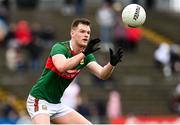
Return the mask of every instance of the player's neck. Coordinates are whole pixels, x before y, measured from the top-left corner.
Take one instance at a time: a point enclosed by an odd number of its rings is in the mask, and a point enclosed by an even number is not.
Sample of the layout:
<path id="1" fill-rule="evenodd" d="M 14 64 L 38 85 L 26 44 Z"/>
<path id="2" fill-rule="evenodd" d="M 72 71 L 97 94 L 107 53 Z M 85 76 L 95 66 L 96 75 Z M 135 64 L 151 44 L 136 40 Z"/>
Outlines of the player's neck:
<path id="1" fill-rule="evenodd" d="M 71 44 L 70 42 L 71 46 L 71 49 L 77 53 L 83 52 L 81 51 L 85 48 L 79 46 L 73 41 L 71 39 Z"/>

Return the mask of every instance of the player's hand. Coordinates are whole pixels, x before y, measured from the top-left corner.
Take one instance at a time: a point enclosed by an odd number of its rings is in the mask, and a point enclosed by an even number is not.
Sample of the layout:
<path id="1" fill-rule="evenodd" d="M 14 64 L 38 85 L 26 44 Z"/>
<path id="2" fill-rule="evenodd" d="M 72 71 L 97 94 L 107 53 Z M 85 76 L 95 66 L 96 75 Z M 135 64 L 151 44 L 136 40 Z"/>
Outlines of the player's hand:
<path id="1" fill-rule="evenodd" d="M 99 47 L 95 47 L 96 44 L 100 42 L 100 39 L 98 38 L 94 39 L 93 39 L 89 41 L 84 51 L 83 52 L 83 53 L 86 57 L 87 55 L 96 51 L 100 49 Z"/>
<path id="2" fill-rule="evenodd" d="M 110 57 L 110 63 L 112 66 L 116 66 L 117 64 L 118 63 L 122 61 L 121 59 L 122 59 L 123 54 L 123 50 L 120 46 L 115 54 L 114 54 L 113 50 L 110 48 L 109 47 Z"/>

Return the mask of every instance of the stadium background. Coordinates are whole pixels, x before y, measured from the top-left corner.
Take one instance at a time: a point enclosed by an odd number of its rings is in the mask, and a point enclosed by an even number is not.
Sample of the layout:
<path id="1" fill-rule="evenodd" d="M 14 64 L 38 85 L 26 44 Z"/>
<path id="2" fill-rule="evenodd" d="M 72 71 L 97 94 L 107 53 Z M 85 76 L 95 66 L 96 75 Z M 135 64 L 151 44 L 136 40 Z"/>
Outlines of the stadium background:
<path id="1" fill-rule="evenodd" d="M 118 65 L 113 74 L 112 79 L 100 84 L 94 82 L 103 82 L 93 78 L 91 74 L 86 71 L 82 71 L 81 75 L 78 78 L 81 89 L 81 97 L 85 100 L 85 104 L 97 104 L 101 110 L 98 117 L 100 120 L 96 123 L 109 123 L 105 112 L 110 90 L 116 89 L 120 94 L 121 112 L 121 116 L 139 116 L 156 117 L 155 119 L 160 116 L 165 118 L 166 116 L 174 117 L 178 116 L 178 112 L 175 112 L 172 108 L 173 92 L 176 86 L 179 82 L 180 78 L 178 73 L 173 74 L 171 77 L 165 77 L 162 72 L 157 69 L 154 65 L 154 60 L 153 56 L 155 51 L 161 42 L 175 43 L 179 44 L 180 37 L 179 36 L 179 28 L 180 16 L 179 11 L 180 5 L 178 0 L 156 0 L 154 3 L 147 5 L 147 0 L 134 1 L 137 2 L 145 8 L 147 13 L 147 18 L 143 28 L 143 37 L 139 43 L 137 51 L 133 52 L 125 52 L 122 63 Z M 37 0 L 37 5 L 33 4 L 30 1 L 29 3 L 22 6 L 17 5 L 16 0 L 9 0 L 9 7 L 8 14 L 10 22 L 17 22 L 20 20 L 25 20 L 32 24 L 36 21 L 44 27 L 49 27 L 53 29 L 53 31 L 55 38 L 53 39 L 62 41 L 67 39 L 69 36 L 70 22 L 78 15 L 72 14 L 62 14 L 61 10 L 64 5 L 64 0 Z M 0 63 L 0 107 L 2 107 L 6 104 L 8 104 L 14 108 L 18 113 L 18 115 L 23 116 L 26 114 L 25 109 L 25 101 L 29 91 L 33 84 L 40 74 L 42 68 L 36 71 L 24 71 L 23 73 L 19 73 L 16 71 L 10 71 L 6 65 L 5 57 L 7 48 L 2 44 L 0 51 L 1 60 Z M 85 0 L 85 11 L 83 17 L 89 18 L 92 22 L 92 37 L 99 36 L 99 26 L 96 21 L 95 16 L 98 8 L 101 6 L 102 0 Z M 100 52 L 96 54 L 98 61 L 103 63 L 104 59 L 108 59 L 108 53 Z M 44 62 L 49 51 L 49 47 L 44 47 L 41 57 L 41 61 Z M 3 113 L 4 109 L 1 112 L 1 123 L 8 123 L 9 121 Z M 131 0 L 116 0 L 124 6 L 133 2 Z M 53 43 L 47 43 L 50 47 Z M 16 122 L 10 121 L 11 124 Z M 33 6 L 29 7 L 30 3 Z M 26 0 L 27 3 L 30 0 Z M 13 120 L 13 114 L 11 119 Z M 16 120 L 15 115 L 14 120 Z"/>

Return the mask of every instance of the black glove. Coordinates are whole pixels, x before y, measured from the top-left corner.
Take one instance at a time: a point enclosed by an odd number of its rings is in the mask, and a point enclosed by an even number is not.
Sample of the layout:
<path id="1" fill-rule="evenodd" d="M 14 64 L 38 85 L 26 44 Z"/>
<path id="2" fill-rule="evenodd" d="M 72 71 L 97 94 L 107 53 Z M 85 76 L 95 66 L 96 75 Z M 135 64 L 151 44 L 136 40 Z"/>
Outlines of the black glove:
<path id="1" fill-rule="evenodd" d="M 110 56 L 110 63 L 112 66 L 116 66 L 118 64 L 116 63 L 123 61 L 121 59 L 123 55 L 123 50 L 120 46 L 115 54 L 114 55 L 112 50 L 113 49 L 109 48 Z"/>
<path id="2" fill-rule="evenodd" d="M 90 40 L 85 49 L 82 53 L 86 56 L 89 54 L 94 52 L 100 49 L 99 47 L 95 47 L 96 44 L 100 42 L 100 39 L 97 38 L 95 39 Z"/>

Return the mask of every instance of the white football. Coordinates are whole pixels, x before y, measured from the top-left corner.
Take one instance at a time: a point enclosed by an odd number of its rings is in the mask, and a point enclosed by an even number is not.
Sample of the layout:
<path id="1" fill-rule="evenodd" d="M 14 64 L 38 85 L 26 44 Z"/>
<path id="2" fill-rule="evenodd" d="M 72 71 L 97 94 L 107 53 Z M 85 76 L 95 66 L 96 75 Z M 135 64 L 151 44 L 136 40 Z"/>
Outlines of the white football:
<path id="1" fill-rule="evenodd" d="M 146 19 L 146 13 L 143 7 L 137 4 L 130 4 L 128 5 L 123 9 L 122 14 L 122 21 L 130 27 L 138 27 L 142 25 L 142 23 L 143 25 Z"/>

